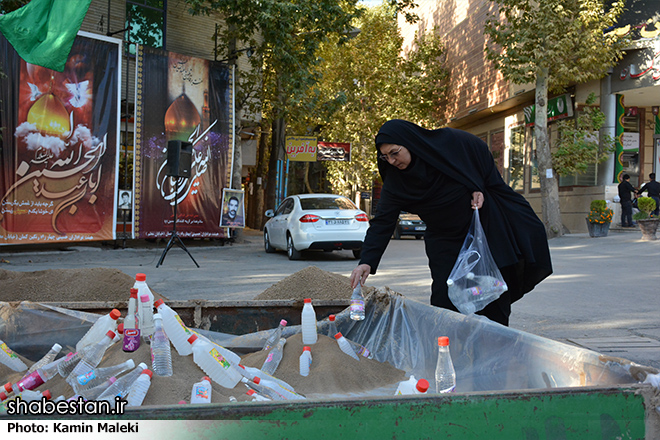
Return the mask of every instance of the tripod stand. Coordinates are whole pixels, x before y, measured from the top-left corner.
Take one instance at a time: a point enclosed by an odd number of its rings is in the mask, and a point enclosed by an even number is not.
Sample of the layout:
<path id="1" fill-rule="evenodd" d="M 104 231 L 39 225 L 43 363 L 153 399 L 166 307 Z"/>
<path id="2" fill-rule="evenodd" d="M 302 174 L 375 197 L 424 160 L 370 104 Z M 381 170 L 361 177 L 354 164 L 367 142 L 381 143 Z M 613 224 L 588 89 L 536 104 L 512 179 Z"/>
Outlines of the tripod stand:
<path id="1" fill-rule="evenodd" d="M 174 211 L 174 219 L 171 236 L 169 241 L 161 256 L 159 261 L 156 267 L 158 268 L 162 263 L 166 255 L 169 250 L 175 243 L 187 253 L 199 269 L 200 266 L 192 256 L 176 232 L 177 217 L 178 197 L 179 177 L 175 176 L 175 186 Z"/>

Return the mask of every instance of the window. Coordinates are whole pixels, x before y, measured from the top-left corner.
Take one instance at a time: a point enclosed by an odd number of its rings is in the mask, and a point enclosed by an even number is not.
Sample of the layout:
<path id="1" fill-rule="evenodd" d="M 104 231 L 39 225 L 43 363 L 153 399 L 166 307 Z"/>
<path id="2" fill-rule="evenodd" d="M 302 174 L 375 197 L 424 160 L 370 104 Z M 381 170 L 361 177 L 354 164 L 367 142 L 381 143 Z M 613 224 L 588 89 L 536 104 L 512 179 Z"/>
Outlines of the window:
<path id="1" fill-rule="evenodd" d="M 164 48 L 165 44 L 165 32 L 166 0 L 126 0 L 126 26 L 132 26 L 127 39 L 132 43 L 136 43 L 157 48 Z M 133 56 L 135 53 L 135 45 L 131 44 L 128 49 Z"/>
<path id="2" fill-rule="evenodd" d="M 508 169 L 509 185 L 513 189 L 517 191 L 522 191 L 524 188 L 524 149 L 525 131 L 524 126 L 520 126 L 512 128 L 511 133 L 509 156 L 509 165 Z"/>
<path id="3" fill-rule="evenodd" d="M 318 209 L 323 210 L 352 210 L 357 209 L 353 202 L 344 197 L 332 198 L 326 197 L 328 198 L 301 198 L 300 200 L 301 206 L 303 210 L 314 210 Z"/>

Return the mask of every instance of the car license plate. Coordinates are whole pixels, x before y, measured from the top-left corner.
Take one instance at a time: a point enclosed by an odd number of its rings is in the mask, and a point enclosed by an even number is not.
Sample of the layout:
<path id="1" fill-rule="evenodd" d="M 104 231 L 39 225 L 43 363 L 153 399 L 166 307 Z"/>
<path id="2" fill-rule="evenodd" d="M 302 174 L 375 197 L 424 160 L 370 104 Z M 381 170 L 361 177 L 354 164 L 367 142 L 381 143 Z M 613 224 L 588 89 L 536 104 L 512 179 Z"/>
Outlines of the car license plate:
<path id="1" fill-rule="evenodd" d="M 420 231 L 424 231 L 426 230 L 426 226 L 417 226 L 419 227 L 415 227 L 415 230 Z"/>
<path id="2" fill-rule="evenodd" d="M 350 222 L 350 220 L 326 220 L 326 225 L 348 225 Z"/>

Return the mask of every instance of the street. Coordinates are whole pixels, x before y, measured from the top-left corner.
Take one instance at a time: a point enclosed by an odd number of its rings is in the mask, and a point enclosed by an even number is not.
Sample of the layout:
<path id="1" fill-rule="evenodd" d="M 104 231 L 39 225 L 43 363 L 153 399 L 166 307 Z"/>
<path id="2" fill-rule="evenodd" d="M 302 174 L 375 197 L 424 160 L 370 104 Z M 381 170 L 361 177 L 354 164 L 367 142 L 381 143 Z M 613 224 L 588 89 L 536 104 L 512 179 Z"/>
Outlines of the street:
<path id="1" fill-rule="evenodd" d="M 660 241 L 640 241 L 640 231 L 614 232 L 603 238 L 591 238 L 586 234 L 571 234 L 549 241 L 555 272 L 521 300 L 513 304 L 510 327 L 556 340 L 585 346 L 603 353 L 626 358 L 642 364 L 660 368 L 660 298 L 658 294 L 660 283 Z M 275 283 L 309 266 L 315 266 L 325 271 L 348 276 L 357 263 L 350 251 L 308 253 L 302 261 L 290 261 L 284 252 L 265 254 L 260 231 L 246 230 L 242 238 L 232 245 L 221 246 L 205 242 L 187 242 L 188 249 L 199 264 L 199 269 L 183 250 L 175 246 L 167 254 L 161 266 L 155 268 L 166 243 L 140 244 L 123 249 L 99 244 L 73 245 L 62 250 L 17 250 L 0 254 L 8 263 L 0 265 L 4 269 L 16 271 L 35 271 L 49 269 L 106 267 L 118 269 L 131 276 L 139 272 L 145 273 L 150 287 L 173 300 L 197 299 L 220 300 L 250 300 Z M 373 286 L 386 286 L 408 297 L 427 304 L 429 300 L 431 279 L 424 248 L 424 240 L 405 239 L 391 240 L 377 274 L 369 277 L 367 284 Z"/>

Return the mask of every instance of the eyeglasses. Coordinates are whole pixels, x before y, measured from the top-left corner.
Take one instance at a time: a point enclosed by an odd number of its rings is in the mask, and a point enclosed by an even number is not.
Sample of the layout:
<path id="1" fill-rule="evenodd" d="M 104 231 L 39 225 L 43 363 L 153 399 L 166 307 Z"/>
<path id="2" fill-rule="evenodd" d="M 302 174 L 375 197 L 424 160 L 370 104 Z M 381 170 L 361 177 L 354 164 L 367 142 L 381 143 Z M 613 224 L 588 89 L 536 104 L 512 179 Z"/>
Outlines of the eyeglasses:
<path id="1" fill-rule="evenodd" d="M 388 161 L 389 163 L 390 158 L 392 159 L 396 159 L 397 156 L 402 149 L 403 147 L 404 146 L 400 146 L 399 149 L 388 154 L 382 154 L 378 155 L 378 158 L 384 161 Z"/>

